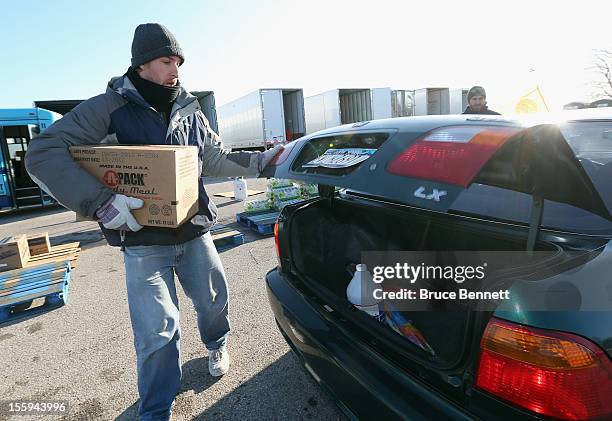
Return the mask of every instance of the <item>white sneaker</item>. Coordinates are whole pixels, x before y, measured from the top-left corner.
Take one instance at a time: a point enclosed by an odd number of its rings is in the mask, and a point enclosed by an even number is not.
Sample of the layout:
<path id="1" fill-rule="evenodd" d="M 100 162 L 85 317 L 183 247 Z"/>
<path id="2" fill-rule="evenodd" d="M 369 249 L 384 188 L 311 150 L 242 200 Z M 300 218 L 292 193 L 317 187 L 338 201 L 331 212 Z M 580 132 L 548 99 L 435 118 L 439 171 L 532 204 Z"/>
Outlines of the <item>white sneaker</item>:
<path id="1" fill-rule="evenodd" d="M 209 371 L 212 376 L 217 377 L 221 376 L 227 373 L 229 369 L 230 359 L 229 354 L 226 348 L 224 347 L 217 350 L 208 350 L 209 358 Z"/>

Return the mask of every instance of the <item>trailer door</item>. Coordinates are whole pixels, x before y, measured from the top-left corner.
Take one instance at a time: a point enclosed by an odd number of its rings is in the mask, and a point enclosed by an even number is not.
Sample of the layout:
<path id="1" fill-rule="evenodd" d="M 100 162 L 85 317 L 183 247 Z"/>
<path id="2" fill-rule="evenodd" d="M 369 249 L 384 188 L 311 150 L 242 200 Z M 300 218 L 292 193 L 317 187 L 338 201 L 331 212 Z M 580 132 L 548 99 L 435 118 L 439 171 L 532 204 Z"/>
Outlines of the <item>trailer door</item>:
<path id="1" fill-rule="evenodd" d="M 371 90 L 372 114 L 372 120 L 390 118 L 392 117 L 391 98 L 391 88 L 375 88 Z"/>
<path id="2" fill-rule="evenodd" d="M 271 146 L 277 143 L 285 143 L 285 133 L 284 116 L 282 91 L 278 89 L 272 90 L 261 90 L 261 97 L 263 113 L 264 131 L 266 147 Z"/>

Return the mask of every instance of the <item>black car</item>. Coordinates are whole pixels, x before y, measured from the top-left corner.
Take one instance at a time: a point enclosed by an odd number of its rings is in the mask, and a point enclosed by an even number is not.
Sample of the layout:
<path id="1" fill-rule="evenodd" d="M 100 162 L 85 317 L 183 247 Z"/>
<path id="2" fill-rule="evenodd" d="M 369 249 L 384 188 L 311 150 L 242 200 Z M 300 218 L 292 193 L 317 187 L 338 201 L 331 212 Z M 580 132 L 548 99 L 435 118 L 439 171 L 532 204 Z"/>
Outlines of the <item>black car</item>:
<path id="1" fill-rule="evenodd" d="M 274 228 L 279 264 L 265 276 L 269 300 L 281 333 L 312 377 L 333 396 L 347 417 L 368 419 L 612 419 L 612 111 L 566 115 L 564 121 L 529 122 L 488 116 L 435 116 L 386 119 L 341 126 L 312 134 L 290 143 L 264 175 L 318 184 L 320 197 L 284 207 Z M 442 301 L 425 311 L 400 311 L 426 340 L 429 351 L 347 302 L 346 288 L 352 277 L 350 268 L 368 251 L 443 251 L 468 252 L 481 250 L 530 256 L 542 251 L 548 257 L 514 269 L 504 282 L 516 299 L 487 310 L 453 306 L 453 301 Z"/>

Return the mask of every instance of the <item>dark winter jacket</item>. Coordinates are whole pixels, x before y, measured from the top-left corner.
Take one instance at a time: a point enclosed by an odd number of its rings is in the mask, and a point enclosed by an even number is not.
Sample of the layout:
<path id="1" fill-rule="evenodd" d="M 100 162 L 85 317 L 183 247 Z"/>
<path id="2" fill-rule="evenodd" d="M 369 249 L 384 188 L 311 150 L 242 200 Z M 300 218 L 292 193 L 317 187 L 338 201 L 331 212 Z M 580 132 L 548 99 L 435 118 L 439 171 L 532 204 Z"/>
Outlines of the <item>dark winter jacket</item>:
<path id="1" fill-rule="evenodd" d="M 199 149 L 200 178 L 199 187 L 199 211 L 192 219 L 176 229 L 151 227 L 145 227 L 137 232 L 126 232 L 124 245 L 166 245 L 183 243 L 207 232 L 216 221 L 217 209 L 206 193 L 203 176 L 245 176 L 258 174 L 259 153 L 241 152 L 231 153 L 220 148 L 218 135 L 212 130 L 195 97 L 182 88 L 173 105 L 169 122 L 143 99 L 126 75 L 111 79 L 105 93 L 83 102 L 31 141 L 26 154 L 26 167 L 35 182 L 64 206 L 82 215 L 94 218 L 97 208 L 112 195 L 113 191 L 82 169 L 70 156 L 68 147 L 76 145 L 119 144 L 141 145 L 150 144 L 194 145 Z M 117 246 L 121 244 L 119 232 L 101 227 L 110 245 Z"/>

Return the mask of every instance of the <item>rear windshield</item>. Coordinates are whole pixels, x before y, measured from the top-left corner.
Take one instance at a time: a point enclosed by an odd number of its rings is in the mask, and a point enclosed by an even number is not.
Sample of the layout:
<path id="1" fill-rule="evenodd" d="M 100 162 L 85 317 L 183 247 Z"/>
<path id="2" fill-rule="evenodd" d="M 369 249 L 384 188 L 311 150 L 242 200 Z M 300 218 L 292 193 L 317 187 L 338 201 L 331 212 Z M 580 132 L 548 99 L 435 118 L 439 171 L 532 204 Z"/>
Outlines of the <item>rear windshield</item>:
<path id="1" fill-rule="evenodd" d="M 329 150 L 336 150 L 355 151 L 355 153 L 374 153 L 389 137 L 390 133 L 361 133 L 357 134 L 353 134 L 329 136 L 311 139 L 304 146 L 292 166 L 292 171 L 297 173 L 308 174 L 328 174 L 341 176 L 350 173 L 360 166 L 359 164 L 345 167 L 327 168 L 320 166 L 313 167 L 309 165 L 316 159 L 321 157 Z"/>
<path id="2" fill-rule="evenodd" d="M 559 127 L 562 134 L 597 190 L 608 210 L 612 210 L 612 121 L 592 121 L 588 122 L 570 122 Z M 527 194 L 492 186 L 474 183 L 458 197 L 451 207 L 451 211 L 486 216 L 494 219 L 529 224 L 533 197 Z M 545 200 L 542 225 L 546 228 L 597 235 L 612 235 L 612 222 L 575 206 Z M 564 187 L 559 185 L 559 190 Z"/>
<path id="3" fill-rule="evenodd" d="M 599 193 L 608 210 L 612 213 L 612 121 L 593 121 L 589 122 L 570 122 L 560 127 L 562 133 Z"/>

